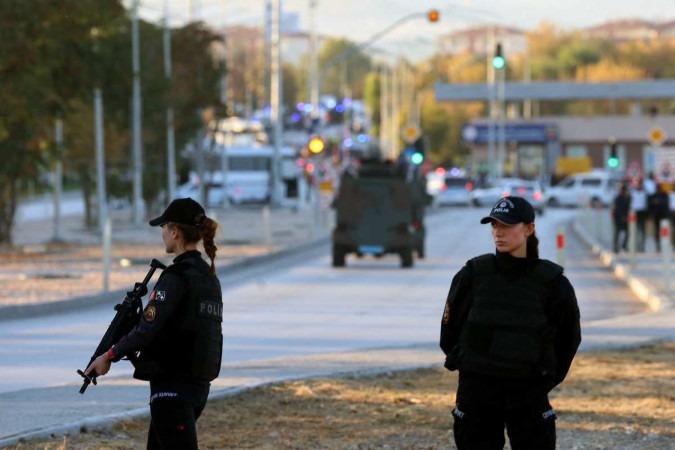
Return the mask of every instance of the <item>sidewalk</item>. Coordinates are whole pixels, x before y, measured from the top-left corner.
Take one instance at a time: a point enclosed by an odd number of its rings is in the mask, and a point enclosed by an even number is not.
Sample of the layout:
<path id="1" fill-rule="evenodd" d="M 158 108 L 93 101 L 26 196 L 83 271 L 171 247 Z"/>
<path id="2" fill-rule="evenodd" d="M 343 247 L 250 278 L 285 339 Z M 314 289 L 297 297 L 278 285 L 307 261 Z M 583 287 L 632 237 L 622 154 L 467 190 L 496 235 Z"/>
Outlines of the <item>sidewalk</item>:
<path id="1" fill-rule="evenodd" d="M 586 244 L 592 254 L 598 257 L 601 263 L 612 271 L 615 277 L 625 283 L 637 298 L 648 307 L 646 312 L 590 322 L 583 329 L 582 351 L 642 345 L 661 340 L 675 340 L 675 284 L 668 289 L 664 280 L 662 257 L 659 253 L 649 252 L 635 254 L 634 267 L 631 267 L 631 256 L 625 253 L 616 254 L 611 251 L 611 229 L 607 218 L 597 224 L 590 223 L 581 211 L 572 225 L 576 235 Z"/>
<path id="2" fill-rule="evenodd" d="M 0 411 L 13 411 L 0 424 L 0 447 L 16 442 L 20 439 L 79 431 L 94 427 L 103 427 L 116 420 L 147 415 L 147 385 L 125 376 L 113 377 L 83 398 L 73 394 L 74 385 L 19 391 L 0 395 Z M 436 343 L 398 348 L 376 349 L 258 360 L 224 365 L 221 377 L 213 385 L 212 398 L 224 397 L 252 387 L 284 380 L 326 375 L 336 376 L 357 373 L 372 373 L 440 365 L 439 351 Z M 614 268 L 615 275 L 625 281 L 640 300 L 648 304 L 651 310 L 644 313 L 584 323 L 582 351 L 639 345 L 661 340 L 675 340 L 675 311 L 672 300 L 659 286 L 660 271 L 654 267 L 655 254 L 642 254 L 634 270 L 628 272 L 625 257 L 611 254 L 576 220 L 572 225 L 575 233 L 604 264 Z M 261 209 L 234 210 L 218 218 L 223 226 L 223 235 L 218 239 L 220 264 L 242 264 L 250 257 L 260 257 L 286 251 L 307 243 L 327 242 L 328 227 L 315 226 L 314 211 L 270 210 L 270 232 L 264 229 Z M 37 239 L 29 240 L 27 236 L 45 235 L 47 227 L 45 223 L 23 227 L 19 232 L 27 249 L 34 251 L 9 264 L 26 274 L 76 270 L 95 272 L 101 269 L 100 254 L 94 254 L 97 232 L 86 232 L 74 221 L 67 228 L 70 244 L 46 245 Z M 150 227 L 138 228 L 128 225 L 128 219 L 120 215 L 114 221 L 114 258 L 133 257 L 136 262 L 129 266 L 143 275 L 150 257 L 156 257 L 161 245 L 157 230 Z M 67 293 L 61 292 L 47 297 L 38 297 L 35 303 L 72 303 Z M 0 317 L 4 317 L 21 298 L 17 296 L 12 299 L 3 299 L 4 306 L 0 307 Z M 83 277 L 71 279 L 74 285 L 83 285 L 80 295 L 91 294 L 85 290 L 90 278 Z M 92 246 L 87 253 L 79 253 L 71 242 L 82 242 Z M 129 274 L 124 272 L 119 289 L 128 289 Z M 31 279 L 28 285 L 43 283 L 42 279 Z M 118 265 L 114 271 L 132 270 Z M 71 282 L 60 278 L 59 285 Z M 20 284 L 16 275 L 12 285 Z M 27 260 L 31 262 L 30 269 L 25 268 Z"/>
<path id="3" fill-rule="evenodd" d="M 171 256 L 164 253 L 159 228 L 150 226 L 145 222 L 139 226 L 132 224 L 130 211 L 114 209 L 111 213 L 112 225 L 109 275 L 105 289 L 104 263 L 101 232 L 97 229 L 85 229 L 82 216 L 65 217 L 62 222 L 61 241 L 52 242 L 53 224 L 51 220 L 31 221 L 16 227 L 14 234 L 15 251 L 0 251 L 0 284 L 4 287 L 0 293 L 0 320 L 31 316 L 89 304 L 122 294 L 133 287 L 129 285 L 129 280 L 140 281 L 146 273 L 151 259 L 155 258 L 167 264 L 171 262 Z M 206 212 L 220 223 L 216 238 L 217 251 L 216 266 L 219 271 L 235 265 L 250 264 L 253 260 L 288 251 L 328 238 L 333 220 L 333 210 L 316 211 L 310 208 L 297 210 L 282 208 L 245 207 Z"/>

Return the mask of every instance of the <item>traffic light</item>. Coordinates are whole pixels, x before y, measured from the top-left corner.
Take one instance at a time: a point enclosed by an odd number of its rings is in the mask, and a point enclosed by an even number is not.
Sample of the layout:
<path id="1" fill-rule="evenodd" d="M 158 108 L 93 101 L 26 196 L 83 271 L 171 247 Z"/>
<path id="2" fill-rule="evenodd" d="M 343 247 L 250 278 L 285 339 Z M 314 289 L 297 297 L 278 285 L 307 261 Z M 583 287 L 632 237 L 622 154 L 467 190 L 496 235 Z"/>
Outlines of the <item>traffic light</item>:
<path id="1" fill-rule="evenodd" d="M 493 58 L 492 63 L 494 68 L 498 70 L 504 68 L 506 64 L 505 57 L 504 59 L 502 45 L 501 43 L 497 43 L 495 49 L 494 57 Z"/>
<path id="2" fill-rule="evenodd" d="M 617 145 L 614 141 L 613 143 L 610 144 L 609 155 L 607 162 L 607 166 L 611 169 L 615 169 L 619 167 L 619 165 L 620 161 L 619 161 Z"/>
<path id="3" fill-rule="evenodd" d="M 322 153 L 325 147 L 325 144 L 323 140 L 319 137 L 313 137 L 309 142 L 307 146 L 307 147 L 311 153 L 316 155 Z"/>
<path id="4" fill-rule="evenodd" d="M 415 165 L 419 165 L 423 163 L 425 158 L 426 148 L 424 138 L 420 136 L 414 143 L 412 148 L 412 152 L 410 156 L 410 161 Z"/>
<path id="5" fill-rule="evenodd" d="M 427 12 L 427 17 L 428 21 L 434 23 L 439 21 L 440 17 L 440 12 L 436 9 L 432 9 Z"/>

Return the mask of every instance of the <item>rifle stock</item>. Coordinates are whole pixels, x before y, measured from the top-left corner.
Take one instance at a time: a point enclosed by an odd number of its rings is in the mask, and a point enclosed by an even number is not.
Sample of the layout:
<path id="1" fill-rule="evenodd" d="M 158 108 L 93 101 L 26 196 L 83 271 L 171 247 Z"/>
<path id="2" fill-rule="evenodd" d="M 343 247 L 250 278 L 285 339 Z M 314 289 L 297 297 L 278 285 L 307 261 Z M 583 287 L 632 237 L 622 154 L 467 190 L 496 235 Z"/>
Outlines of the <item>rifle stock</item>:
<path id="1" fill-rule="evenodd" d="M 135 283 L 133 291 L 128 291 L 123 301 L 115 306 L 116 313 L 104 335 L 85 368 L 85 369 L 100 355 L 106 352 L 134 327 L 138 322 L 143 309 L 142 298 L 147 292 L 147 285 L 157 268 L 164 270 L 166 266 L 156 259 L 152 259 L 150 263 L 150 268 L 143 281 Z M 90 383 L 97 384 L 96 377 L 98 376 L 95 372 L 85 376 L 84 370 L 77 370 L 77 373 L 85 379 L 78 393 L 83 394 Z"/>

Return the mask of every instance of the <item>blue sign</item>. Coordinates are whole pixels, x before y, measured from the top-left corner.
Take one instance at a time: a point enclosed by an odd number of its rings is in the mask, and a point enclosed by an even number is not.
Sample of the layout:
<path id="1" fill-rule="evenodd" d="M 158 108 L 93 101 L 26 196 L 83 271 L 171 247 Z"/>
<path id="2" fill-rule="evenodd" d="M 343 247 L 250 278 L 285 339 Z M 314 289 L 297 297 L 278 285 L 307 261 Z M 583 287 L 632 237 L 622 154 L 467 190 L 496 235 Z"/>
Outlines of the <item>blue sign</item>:
<path id="1" fill-rule="evenodd" d="M 505 124 L 504 129 L 504 139 L 506 142 L 527 143 L 545 143 L 557 140 L 559 134 L 557 126 L 552 124 Z M 468 144 L 487 144 L 490 140 L 490 132 L 487 124 L 467 124 L 462 127 L 462 137 L 464 142 Z M 495 124 L 492 130 L 492 142 L 498 142 L 499 138 L 499 126 Z"/>

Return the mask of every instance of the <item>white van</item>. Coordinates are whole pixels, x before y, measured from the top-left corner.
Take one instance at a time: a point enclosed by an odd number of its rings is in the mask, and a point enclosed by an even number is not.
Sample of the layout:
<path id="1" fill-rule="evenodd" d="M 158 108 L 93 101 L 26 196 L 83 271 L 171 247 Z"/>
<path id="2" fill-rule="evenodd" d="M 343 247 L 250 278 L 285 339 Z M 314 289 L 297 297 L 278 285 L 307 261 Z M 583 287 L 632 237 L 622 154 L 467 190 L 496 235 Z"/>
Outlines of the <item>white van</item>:
<path id="1" fill-rule="evenodd" d="M 610 172 L 598 170 L 585 173 L 574 174 L 565 178 L 559 183 L 546 189 L 546 196 L 548 200 L 548 205 L 553 206 L 569 206 L 573 207 L 590 205 L 591 206 L 607 206 L 611 204 L 617 192 L 621 179 L 619 176 Z"/>
<path id="2" fill-rule="evenodd" d="M 225 148 L 225 155 L 227 159 L 226 181 L 227 189 L 223 191 L 223 171 L 218 167 L 205 173 L 205 177 L 208 189 L 208 207 L 222 206 L 225 194 L 231 204 L 254 203 L 268 203 L 271 197 L 272 171 L 274 152 L 274 148 L 270 146 L 260 145 L 240 147 L 219 147 L 221 151 Z M 296 152 L 289 147 L 282 147 L 281 151 L 280 172 L 280 177 L 283 184 L 285 197 L 294 195 L 290 191 L 292 186 L 296 186 L 302 177 L 302 172 L 296 164 Z M 180 186 L 177 193 L 179 197 L 191 196 L 198 199 L 199 185 L 199 178 L 196 173 L 191 173 L 190 181 L 184 185 Z"/>

